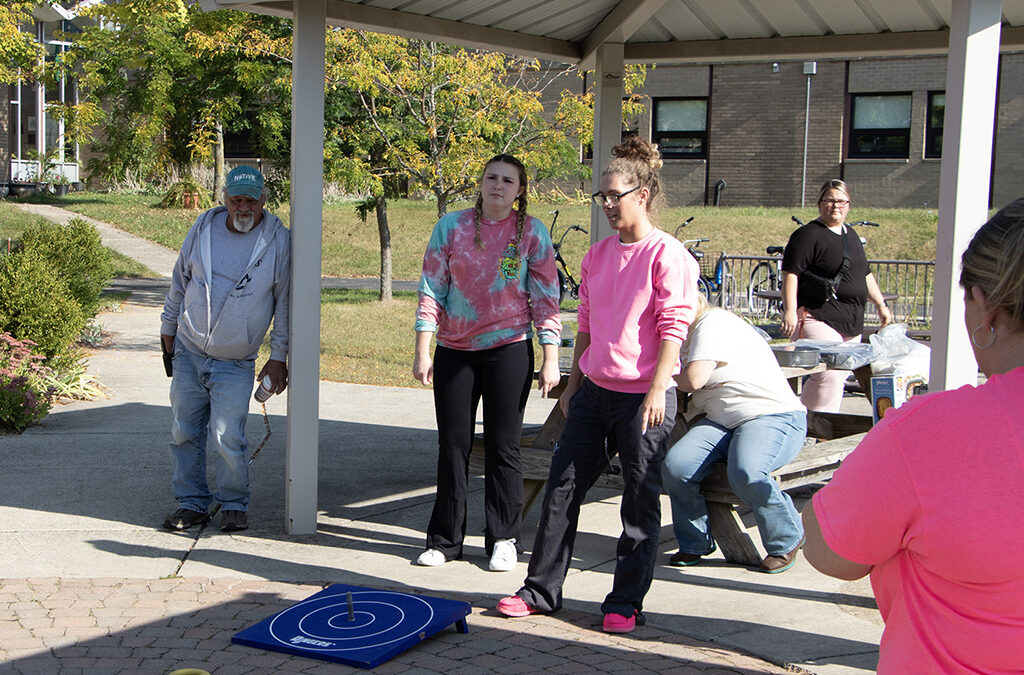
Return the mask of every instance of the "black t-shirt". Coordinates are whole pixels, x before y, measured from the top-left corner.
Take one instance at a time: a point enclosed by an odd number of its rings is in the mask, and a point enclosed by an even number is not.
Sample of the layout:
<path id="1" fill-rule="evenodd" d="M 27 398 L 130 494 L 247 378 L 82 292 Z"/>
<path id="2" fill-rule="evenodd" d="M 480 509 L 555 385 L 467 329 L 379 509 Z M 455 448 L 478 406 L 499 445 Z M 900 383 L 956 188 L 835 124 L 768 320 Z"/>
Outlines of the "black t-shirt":
<path id="1" fill-rule="evenodd" d="M 819 221 L 814 220 L 793 232 L 784 250 L 782 270 L 798 275 L 797 303 L 808 310 L 813 317 L 827 324 L 847 338 L 862 333 L 864 319 L 864 308 L 867 295 L 866 277 L 870 272 L 865 253 L 859 238 L 848 225 L 844 225 L 842 236 L 835 233 Z M 828 279 L 834 278 L 843 263 L 843 242 L 841 236 L 846 238 L 850 263 L 837 289 L 837 298 L 831 298 L 826 286 L 805 273 L 809 272 Z"/>

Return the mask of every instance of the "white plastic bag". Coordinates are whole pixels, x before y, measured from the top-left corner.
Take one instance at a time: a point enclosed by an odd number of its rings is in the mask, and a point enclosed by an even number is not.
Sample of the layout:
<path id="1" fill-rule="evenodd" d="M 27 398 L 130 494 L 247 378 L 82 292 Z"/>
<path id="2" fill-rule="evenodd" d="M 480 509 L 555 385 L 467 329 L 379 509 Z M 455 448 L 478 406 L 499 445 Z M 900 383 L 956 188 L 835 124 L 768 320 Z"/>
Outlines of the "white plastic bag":
<path id="1" fill-rule="evenodd" d="M 895 323 L 883 327 L 876 333 L 870 336 L 869 340 L 876 350 L 877 356 L 872 365 L 872 374 L 877 375 L 907 375 L 921 377 L 927 383 L 930 367 L 931 348 L 906 336 L 907 324 Z"/>

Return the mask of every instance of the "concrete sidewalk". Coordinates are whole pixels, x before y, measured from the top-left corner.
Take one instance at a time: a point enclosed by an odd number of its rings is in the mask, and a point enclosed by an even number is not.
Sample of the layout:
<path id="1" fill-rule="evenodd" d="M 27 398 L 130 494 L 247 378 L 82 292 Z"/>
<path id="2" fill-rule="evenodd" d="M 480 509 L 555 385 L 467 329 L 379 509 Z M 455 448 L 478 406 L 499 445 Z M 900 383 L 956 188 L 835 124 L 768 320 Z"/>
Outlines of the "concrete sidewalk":
<path id="1" fill-rule="evenodd" d="M 333 582 L 408 591 L 467 600 L 474 606 L 469 635 L 447 631 L 375 670 L 386 672 L 584 672 L 595 670 L 670 672 L 783 672 L 781 665 L 818 673 L 864 673 L 874 669 L 882 626 L 867 581 L 846 583 L 817 574 L 802 558 L 786 574 L 768 575 L 726 564 L 718 555 L 685 571 L 660 564 L 645 605 L 648 625 L 625 637 L 601 633 L 599 604 L 610 588 L 619 523 L 617 494 L 595 489 L 582 512 L 573 563 L 565 585 L 566 609 L 552 616 L 507 620 L 492 609 L 499 598 L 517 590 L 526 572 L 526 554 L 514 573 L 489 573 L 483 551 L 482 478 L 472 478 L 466 559 L 428 570 L 409 564 L 421 549 L 433 496 L 437 444 L 430 390 L 321 382 L 318 532 L 298 537 L 284 533 L 284 430 L 287 398 L 274 396 L 267 406 L 273 435 L 252 468 L 251 529 L 227 536 L 212 525 L 199 532 L 170 533 L 158 527 L 173 505 L 170 493 L 168 380 L 163 373 L 157 337 L 165 279 L 117 283 L 134 294 L 121 310 L 98 317 L 112 341 L 91 355 L 90 368 L 108 389 L 108 399 L 57 406 L 43 424 L 20 435 L 0 438 L 0 672 L 165 672 L 194 666 L 214 673 L 349 672 L 345 667 L 230 645 L 230 635 Z M 667 500 L 663 504 L 661 564 L 674 549 Z M 553 402 L 532 397 L 526 421 L 542 422 Z M 247 427 L 253 447 L 266 432 L 255 405 Z M 524 521 L 524 545 L 530 547 L 538 516 L 536 506 Z"/>

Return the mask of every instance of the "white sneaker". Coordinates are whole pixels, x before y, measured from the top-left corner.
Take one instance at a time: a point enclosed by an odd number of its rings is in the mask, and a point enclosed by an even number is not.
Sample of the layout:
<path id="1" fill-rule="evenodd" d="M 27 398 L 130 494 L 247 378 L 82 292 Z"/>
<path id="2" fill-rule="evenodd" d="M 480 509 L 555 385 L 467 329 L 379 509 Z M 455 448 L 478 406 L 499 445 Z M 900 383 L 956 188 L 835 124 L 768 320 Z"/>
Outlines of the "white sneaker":
<path id="1" fill-rule="evenodd" d="M 427 549 L 420 554 L 416 560 L 416 565 L 432 567 L 442 565 L 447 562 L 444 554 L 439 549 Z"/>
<path id="2" fill-rule="evenodd" d="M 498 540 L 493 544 L 492 553 L 489 563 L 489 568 L 491 571 L 504 572 L 513 571 L 517 565 L 518 559 L 518 555 L 515 539 Z"/>

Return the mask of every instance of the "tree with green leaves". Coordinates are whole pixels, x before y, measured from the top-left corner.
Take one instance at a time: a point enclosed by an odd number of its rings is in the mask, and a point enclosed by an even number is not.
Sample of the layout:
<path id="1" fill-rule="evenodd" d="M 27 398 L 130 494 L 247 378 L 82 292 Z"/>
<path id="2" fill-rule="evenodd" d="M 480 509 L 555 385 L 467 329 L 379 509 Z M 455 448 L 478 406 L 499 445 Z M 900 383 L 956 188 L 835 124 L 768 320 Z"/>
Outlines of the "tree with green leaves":
<path id="1" fill-rule="evenodd" d="M 0 6 L 0 82 L 7 84 L 15 83 L 20 79 L 34 79 L 42 74 L 41 70 L 44 63 L 45 51 L 43 46 L 35 41 L 35 35 L 31 31 L 33 23 L 32 9 L 40 3 L 21 0 L 6 0 Z M 25 26 L 30 30 L 21 30 Z"/>
<path id="2" fill-rule="evenodd" d="M 466 196 L 474 187 L 479 169 L 490 156 L 504 152 L 517 154 L 541 175 L 564 177 L 581 173 L 575 136 L 580 126 L 562 112 L 573 108 L 559 103 L 554 116 L 545 113 L 543 97 L 556 98 L 549 90 L 574 74 L 571 68 L 543 68 L 536 59 L 469 50 L 460 47 L 353 30 L 332 30 L 328 45 L 327 80 L 355 91 L 371 136 L 385 147 L 390 162 L 431 193 L 437 204 L 438 216 L 443 215 L 451 203 Z M 583 94 L 564 89 L 560 98 L 581 98 Z"/>
<path id="3" fill-rule="evenodd" d="M 347 109 L 351 117 L 348 123 L 328 126 L 328 147 L 345 148 L 336 165 L 340 173 L 372 193 L 370 199 L 359 207 L 364 219 L 372 207 L 377 216 L 381 247 L 381 299 L 390 298 L 390 233 L 386 217 L 386 202 L 403 178 L 429 191 L 436 201 L 438 217 L 445 214 L 450 204 L 472 193 L 482 165 L 494 154 L 509 153 L 519 156 L 537 179 L 585 176 L 589 171 L 579 162 L 579 142 L 592 138 L 593 94 L 583 91 L 581 75 L 573 66 L 542 65 L 539 60 L 347 29 L 329 31 L 326 61 L 328 92 L 346 92 L 350 98 Z M 643 69 L 631 69 L 629 87 L 642 85 Z M 631 100 L 630 114 L 635 112 L 637 103 Z"/>
<path id="4" fill-rule="evenodd" d="M 85 11 L 97 22 L 76 36 L 73 49 L 64 66 L 78 71 L 82 105 L 91 105 L 99 117 L 99 133 L 93 148 L 98 155 L 90 169 L 104 179 L 115 180 L 127 174 L 150 178 L 195 162 L 215 164 L 215 191 L 223 183 L 223 137 L 225 130 L 252 128 L 259 140 L 264 157 L 284 152 L 290 105 L 288 99 L 290 85 L 281 84 L 291 76 L 288 67 L 277 58 L 256 53 L 248 48 L 248 34 L 268 35 L 275 39 L 290 39 L 290 23 L 282 19 L 228 11 L 204 13 L 195 4 L 180 0 L 125 0 L 115 3 L 96 4 Z M 235 42 L 221 44 L 227 38 Z"/>

